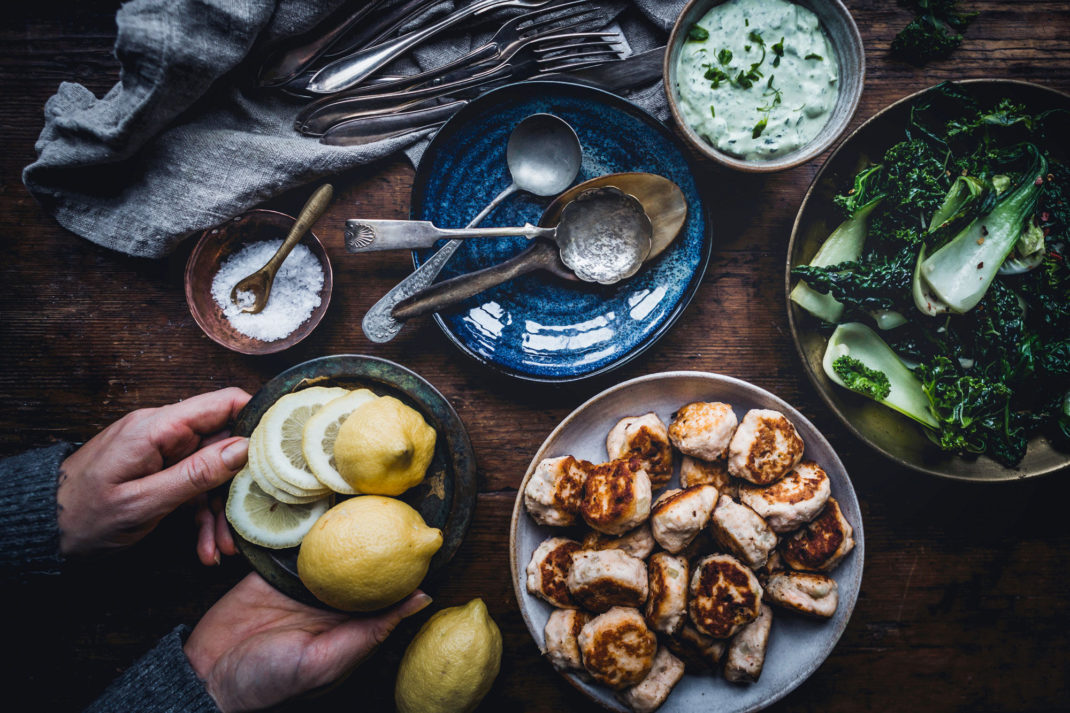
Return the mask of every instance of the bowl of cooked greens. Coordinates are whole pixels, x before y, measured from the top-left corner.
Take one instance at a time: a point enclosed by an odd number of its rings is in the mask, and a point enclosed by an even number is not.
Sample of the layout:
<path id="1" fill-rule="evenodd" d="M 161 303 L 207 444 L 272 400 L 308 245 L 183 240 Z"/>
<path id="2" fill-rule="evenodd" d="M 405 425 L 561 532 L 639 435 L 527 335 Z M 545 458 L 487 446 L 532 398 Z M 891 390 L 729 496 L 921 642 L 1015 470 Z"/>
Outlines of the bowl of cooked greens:
<path id="1" fill-rule="evenodd" d="M 1047 474 L 1070 466 L 1070 186 L 1070 174 L 1064 130 L 1070 120 L 1070 95 L 1028 82 L 1005 80 L 969 80 L 935 86 L 897 101 L 864 123 L 837 148 L 816 176 L 797 215 L 789 245 L 786 283 L 790 329 L 808 375 L 824 400 L 854 434 L 888 457 L 915 470 L 956 479 L 998 481 Z"/>

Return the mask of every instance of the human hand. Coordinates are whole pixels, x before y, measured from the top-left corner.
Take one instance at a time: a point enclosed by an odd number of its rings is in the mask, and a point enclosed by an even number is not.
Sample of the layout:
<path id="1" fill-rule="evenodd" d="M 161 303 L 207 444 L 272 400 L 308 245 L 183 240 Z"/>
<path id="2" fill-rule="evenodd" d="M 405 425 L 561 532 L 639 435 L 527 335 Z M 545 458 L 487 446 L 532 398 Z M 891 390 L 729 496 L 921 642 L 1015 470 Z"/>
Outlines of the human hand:
<path id="1" fill-rule="evenodd" d="M 251 397 L 239 388 L 228 388 L 192 397 L 179 403 L 134 411 L 104 429 L 71 455 L 62 464 L 57 493 L 60 552 L 65 556 L 90 554 L 133 544 L 153 529 L 163 517 L 182 504 L 199 498 L 198 523 L 198 555 L 203 564 L 218 564 L 220 552 L 233 555 L 236 550 L 220 506 L 211 511 L 203 494 L 231 478 L 247 461 L 248 439 L 227 436 L 224 429 Z"/>
<path id="2" fill-rule="evenodd" d="M 346 614 L 308 606 L 293 600 L 276 590 L 255 572 L 242 580 L 210 609 L 193 630 L 183 648 L 193 668 L 223 713 L 263 709 L 336 680 L 370 656 L 401 620 L 421 610 L 431 602 L 431 597 L 418 590 L 393 608 L 375 616 L 354 618 Z"/>

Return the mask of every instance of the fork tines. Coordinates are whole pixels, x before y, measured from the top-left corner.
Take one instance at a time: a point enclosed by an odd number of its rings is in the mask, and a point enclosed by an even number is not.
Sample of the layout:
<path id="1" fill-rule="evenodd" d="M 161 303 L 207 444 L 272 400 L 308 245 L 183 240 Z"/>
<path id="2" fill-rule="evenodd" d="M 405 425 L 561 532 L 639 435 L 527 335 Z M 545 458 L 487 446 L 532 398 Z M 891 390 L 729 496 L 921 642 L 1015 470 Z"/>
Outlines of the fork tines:
<path id="1" fill-rule="evenodd" d="M 579 68 L 600 62 L 618 58 L 622 39 L 618 33 L 612 32 L 602 33 L 576 33 L 570 37 L 552 45 L 533 48 L 540 73 L 547 73 Z M 590 41 L 596 37 L 604 38 L 594 41 Z"/>

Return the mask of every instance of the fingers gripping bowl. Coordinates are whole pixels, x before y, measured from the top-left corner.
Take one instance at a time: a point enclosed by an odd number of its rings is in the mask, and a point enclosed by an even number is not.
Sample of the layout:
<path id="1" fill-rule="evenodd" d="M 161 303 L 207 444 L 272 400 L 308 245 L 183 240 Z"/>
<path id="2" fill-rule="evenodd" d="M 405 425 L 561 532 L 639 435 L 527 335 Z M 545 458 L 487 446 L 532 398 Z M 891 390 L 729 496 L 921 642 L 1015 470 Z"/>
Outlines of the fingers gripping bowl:
<path id="1" fill-rule="evenodd" d="M 858 593 L 865 550 L 861 516 L 847 473 L 829 445 L 803 416 L 772 394 L 736 379 L 701 372 L 670 372 L 633 379 L 599 394 L 573 412 L 550 435 L 533 458 L 514 507 L 511 532 L 511 565 L 515 592 L 531 636 L 571 684 L 607 708 L 620 711 L 647 710 L 662 679 L 671 690 L 660 711 L 694 710 L 715 703 L 720 711 L 756 710 L 780 699 L 818 668 L 845 628 Z M 854 546 L 819 564 L 829 566 L 811 581 L 796 581 L 803 572 L 777 572 L 785 581 L 772 590 L 836 588 L 839 596 L 834 611 L 809 612 L 828 620 L 807 619 L 778 611 L 772 617 L 761 606 L 761 594 L 748 600 L 755 607 L 734 624 L 728 624 L 696 593 L 694 571 L 705 582 L 735 567 L 748 583 L 760 572 L 765 586 L 770 543 L 794 538 L 784 529 L 797 527 L 809 517 L 850 524 Z M 792 478 L 800 484 L 808 480 L 803 465 L 816 461 L 830 488 L 810 488 L 826 507 L 794 512 L 795 522 L 781 512 L 766 515 L 780 532 L 733 540 L 739 522 L 755 524 L 762 504 L 744 491 L 768 492 L 764 486 L 727 476 L 725 460 L 712 462 L 686 456 L 675 470 L 671 448 L 710 455 L 730 445 L 732 433 L 743 432 L 742 440 L 754 442 L 755 429 L 706 427 L 729 416 L 718 409 L 688 411 L 686 423 L 665 428 L 687 403 L 729 404 L 741 423 L 749 412 L 777 410 L 801 443 L 783 440 L 787 461 L 779 465 L 763 460 L 749 477 L 758 480 L 803 458 Z M 576 479 L 571 490 L 588 491 L 578 525 L 563 529 L 547 510 L 534 515 L 524 502 L 527 489 L 552 473 L 567 491 L 569 478 L 580 461 L 602 462 L 623 452 L 642 457 L 618 460 L 611 470 L 598 465 L 597 487 L 587 488 Z M 732 657 L 727 639 L 713 640 L 696 629 L 696 619 L 709 629 L 724 624 L 721 635 L 732 635 L 737 625 L 768 644 L 764 666 L 754 684 L 734 685 L 726 677 L 744 680 L 751 674 Z M 647 653 L 638 664 L 616 657 L 610 667 L 584 666 L 584 647 L 594 650 L 628 625 L 634 611 L 645 621 L 633 643 Z M 725 658 L 725 674 L 689 670 L 673 688 L 680 666 L 675 652 L 705 648 L 698 658 Z M 646 514 L 603 507 L 599 494 L 623 482 L 634 484 L 629 501 Z M 534 556 L 547 565 L 532 570 L 541 577 L 541 592 L 577 597 L 566 610 L 529 591 L 529 564 Z M 613 572 L 614 587 L 601 587 L 598 572 Z M 716 491 L 733 493 L 738 486 L 740 504 L 731 496 L 716 497 Z M 629 418 L 653 413 L 662 424 L 660 431 L 649 417 Z M 585 536 L 584 522 L 598 525 Z M 788 476 L 771 487 L 784 489 Z M 616 526 L 633 528 L 618 536 Z M 634 528 L 633 518 L 650 524 Z M 697 634 L 693 647 L 685 639 Z M 680 574 L 688 566 L 692 576 Z"/>

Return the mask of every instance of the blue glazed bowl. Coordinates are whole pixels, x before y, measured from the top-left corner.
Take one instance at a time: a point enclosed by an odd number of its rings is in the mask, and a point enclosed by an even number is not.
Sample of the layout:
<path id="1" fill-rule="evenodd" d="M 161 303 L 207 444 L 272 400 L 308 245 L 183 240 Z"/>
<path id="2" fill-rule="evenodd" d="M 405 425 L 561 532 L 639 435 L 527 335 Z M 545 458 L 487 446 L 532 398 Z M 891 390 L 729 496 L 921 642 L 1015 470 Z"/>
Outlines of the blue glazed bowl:
<path id="1" fill-rule="evenodd" d="M 704 275 L 711 249 L 709 219 L 682 144 L 665 126 L 643 110 L 613 94 L 580 85 L 552 82 L 529 82 L 506 86 L 486 93 L 461 110 L 441 129 L 424 153 L 414 180 L 410 217 L 446 228 L 463 227 L 496 195 L 511 183 L 505 155 L 509 135 L 519 122 L 533 113 L 551 113 L 567 121 L 578 134 L 584 155 L 577 183 L 608 173 L 635 171 L 659 174 L 677 183 L 688 201 L 688 218 L 675 242 L 634 276 L 611 287 L 569 282 L 543 272 L 532 273 L 486 291 L 434 317 L 448 338 L 470 357 L 506 375 L 537 382 L 569 382 L 602 374 L 640 355 L 669 330 L 693 296 Z M 466 241 L 442 270 L 441 280 L 500 263 L 529 246 L 523 237 Z M 482 227 L 537 224 L 550 199 L 519 193 L 506 200 L 482 222 Z M 413 253 L 417 267 L 434 252 L 430 250 Z"/>

